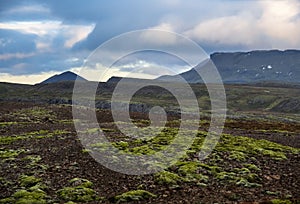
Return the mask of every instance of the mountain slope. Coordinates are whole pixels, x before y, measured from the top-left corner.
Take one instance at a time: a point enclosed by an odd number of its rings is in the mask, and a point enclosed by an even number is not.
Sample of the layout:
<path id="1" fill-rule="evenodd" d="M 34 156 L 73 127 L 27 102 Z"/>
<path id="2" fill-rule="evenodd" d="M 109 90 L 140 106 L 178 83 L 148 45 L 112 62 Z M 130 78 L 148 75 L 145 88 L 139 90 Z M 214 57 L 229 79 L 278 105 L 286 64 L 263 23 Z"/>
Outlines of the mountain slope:
<path id="1" fill-rule="evenodd" d="M 284 51 L 274 50 L 269 51 L 256 51 L 246 52 L 224 53 L 215 53 L 210 56 L 212 60 L 217 68 L 222 78 L 225 83 L 249 83 L 266 81 L 277 82 L 289 82 L 300 83 L 300 51 L 296 50 L 288 50 Z M 194 69 L 188 71 L 180 74 L 184 79 L 190 83 L 197 83 L 202 82 L 201 78 L 199 77 Z M 176 76 L 163 76 L 158 79 L 160 80 L 169 81 L 177 81 Z"/>
<path id="2" fill-rule="evenodd" d="M 87 81 L 87 80 L 80 76 L 72 72 L 68 71 L 61 74 L 57 75 L 55 75 L 47 79 L 40 83 L 42 84 L 55 83 L 65 81 L 73 81 L 78 80 L 83 81 Z"/>

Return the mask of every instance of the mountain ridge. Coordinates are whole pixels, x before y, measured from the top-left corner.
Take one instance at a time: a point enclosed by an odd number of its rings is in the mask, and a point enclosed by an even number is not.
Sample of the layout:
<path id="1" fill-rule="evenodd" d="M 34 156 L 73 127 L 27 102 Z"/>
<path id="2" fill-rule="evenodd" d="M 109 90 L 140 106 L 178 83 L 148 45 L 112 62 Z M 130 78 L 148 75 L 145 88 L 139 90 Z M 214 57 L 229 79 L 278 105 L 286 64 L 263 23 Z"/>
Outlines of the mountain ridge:
<path id="1" fill-rule="evenodd" d="M 278 50 L 253 50 L 255 51 L 243 52 L 217 52 L 210 55 L 210 58 L 217 68 L 221 76 L 224 83 L 254 83 L 266 81 L 275 82 L 292 82 L 299 83 L 300 79 L 300 50 L 286 50 L 282 51 Z M 192 68 L 191 70 L 178 74 L 182 77 L 189 83 L 203 83 L 203 81 L 196 71 L 197 68 Z M 158 78 L 159 80 L 168 81 L 174 81 L 178 80 L 178 75 L 172 76 L 163 76 Z"/>
<path id="2" fill-rule="evenodd" d="M 294 50 L 290 49 L 285 51 L 277 50 L 256 50 L 245 52 L 216 52 L 210 55 L 210 60 L 208 61 L 213 63 L 218 70 L 224 83 L 231 84 L 246 84 L 267 82 L 274 83 L 300 83 L 300 50 Z M 184 79 L 189 83 L 204 83 L 196 70 L 203 68 L 203 66 L 213 66 L 207 62 L 207 65 L 204 63 L 200 66 L 198 66 L 177 75 L 165 75 L 157 78 L 156 80 L 171 82 L 180 82 Z M 41 82 L 40 84 L 53 83 L 65 81 L 75 81 L 76 79 L 82 81 L 89 81 L 72 72 L 68 71 L 61 74 L 53 76 Z M 111 83 L 117 83 L 124 77 L 113 76 L 106 82 Z M 125 78 L 129 81 L 140 80 L 133 78 Z"/>

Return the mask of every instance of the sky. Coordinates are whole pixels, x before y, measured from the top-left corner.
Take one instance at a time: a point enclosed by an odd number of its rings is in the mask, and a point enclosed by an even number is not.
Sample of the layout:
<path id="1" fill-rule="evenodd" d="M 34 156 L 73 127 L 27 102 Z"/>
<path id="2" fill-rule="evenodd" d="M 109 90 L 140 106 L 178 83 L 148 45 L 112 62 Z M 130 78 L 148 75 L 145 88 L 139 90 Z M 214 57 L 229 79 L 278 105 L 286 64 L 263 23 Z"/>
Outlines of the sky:
<path id="1" fill-rule="evenodd" d="M 98 46 L 114 37 L 124 33 L 142 29 L 158 29 L 177 33 L 196 42 L 208 54 L 215 52 L 225 52 L 278 49 L 282 50 L 289 49 L 300 49 L 300 0 L 211 0 L 207 1 L 191 0 L 155 0 L 147 1 L 135 0 L 117 1 L 91 0 L 87 1 L 67 0 L 62 1 L 54 0 L 0 0 L 0 81 L 7 82 L 33 84 L 38 83 L 53 75 L 69 70 L 78 74 L 90 55 Z M 142 52 L 129 55 L 120 60 L 111 67 L 104 63 L 98 62 L 99 71 L 109 69 L 107 79 L 111 76 L 124 76 L 131 75 L 144 78 L 153 78 L 161 74 L 168 74 L 168 72 L 153 73 L 153 70 L 170 70 L 172 74 L 188 70 L 189 66 L 177 57 L 157 52 Z M 157 35 L 149 37 L 158 42 L 171 40 Z M 90 80 L 97 80 L 96 72 L 83 76 Z M 190 52 L 182 48 L 184 52 Z"/>

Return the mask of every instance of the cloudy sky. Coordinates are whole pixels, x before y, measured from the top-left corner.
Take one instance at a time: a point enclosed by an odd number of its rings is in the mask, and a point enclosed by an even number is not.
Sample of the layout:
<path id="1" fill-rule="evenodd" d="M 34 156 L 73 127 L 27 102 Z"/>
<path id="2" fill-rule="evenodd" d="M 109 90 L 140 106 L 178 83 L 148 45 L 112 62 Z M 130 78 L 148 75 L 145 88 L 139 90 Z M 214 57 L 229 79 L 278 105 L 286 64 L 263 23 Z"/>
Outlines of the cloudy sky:
<path id="1" fill-rule="evenodd" d="M 114 0 L 109 1 L 99 0 L 80 1 L 70 0 L 59 1 L 55 0 L 0 0 L 0 81 L 35 84 L 54 74 L 69 70 L 79 73 L 82 65 L 93 50 L 106 41 L 120 34 L 134 30 L 154 28 L 178 33 L 194 41 L 204 49 L 208 54 L 219 51 L 245 51 L 261 49 L 300 49 L 300 0 L 212 0 L 208 1 L 188 0 L 153 0 L 149 1 L 133 0 L 120 1 Z M 188 66 L 172 56 L 149 52 L 130 55 L 121 62 L 116 63 L 109 74 L 124 76 L 135 68 L 155 68 L 159 70 L 168 68 L 176 73 L 187 70 Z M 141 77 L 151 78 L 151 72 L 139 72 Z M 106 65 L 100 62 L 98 66 L 104 69 Z M 94 80 L 95 73 L 86 78 Z M 153 36 L 154 39 L 165 39 L 160 36 Z"/>

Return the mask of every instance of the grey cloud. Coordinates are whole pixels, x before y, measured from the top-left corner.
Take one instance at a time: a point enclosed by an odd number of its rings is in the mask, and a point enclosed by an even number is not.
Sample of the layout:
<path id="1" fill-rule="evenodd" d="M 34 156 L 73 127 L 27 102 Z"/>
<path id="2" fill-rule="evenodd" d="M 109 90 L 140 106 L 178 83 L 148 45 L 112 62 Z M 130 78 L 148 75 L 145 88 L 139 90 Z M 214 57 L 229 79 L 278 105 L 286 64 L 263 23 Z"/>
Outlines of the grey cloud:
<path id="1" fill-rule="evenodd" d="M 32 52 L 36 50 L 35 40 L 38 36 L 31 34 L 24 34 L 17 31 L 2 29 L 0 29 L 0 54 L 11 53 L 21 53 Z"/>

